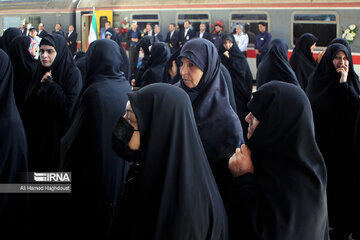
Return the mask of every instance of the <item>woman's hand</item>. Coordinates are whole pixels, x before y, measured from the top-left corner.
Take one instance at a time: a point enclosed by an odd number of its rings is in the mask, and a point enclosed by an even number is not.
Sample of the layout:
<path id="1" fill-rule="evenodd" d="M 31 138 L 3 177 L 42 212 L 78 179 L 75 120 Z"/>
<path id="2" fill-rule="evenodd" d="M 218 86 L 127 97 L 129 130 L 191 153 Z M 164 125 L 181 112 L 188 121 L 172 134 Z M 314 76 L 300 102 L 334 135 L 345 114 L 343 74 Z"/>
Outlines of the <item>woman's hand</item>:
<path id="1" fill-rule="evenodd" d="M 337 73 L 340 73 L 341 74 L 340 83 L 343 83 L 347 81 L 348 73 L 348 66 L 347 66 L 343 64 L 344 65 L 342 65 L 338 68 L 336 69 Z"/>
<path id="2" fill-rule="evenodd" d="M 229 51 L 225 51 L 223 54 L 228 58 L 229 58 Z"/>
<path id="3" fill-rule="evenodd" d="M 253 164 L 251 158 L 251 152 L 249 148 L 244 144 L 243 145 L 242 143 L 241 148 L 237 148 L 235 153 L 233 155 L 229 160 L 229 167 L 231 174 L 232 172 L 233 177 L 238 177 L 243 175 L 247 173 L 254 173 L 254 169 Z"/>
<path id="4" fill-rule="evenodd" d="M 169 74 L 172 80 L 176 75 L 177 73 L 177 66 L 175 62 L 175 60 L 172 61 L 172 66 L 168 71 Z"/>
<path id="5" fill-rule="evenodd" d="M 53 81 L 53 76 L 52 78 L 51 69 L 50 71 L 45 73 L 42 78 L 41 81 L 41 83 L 49 83 Z"/>

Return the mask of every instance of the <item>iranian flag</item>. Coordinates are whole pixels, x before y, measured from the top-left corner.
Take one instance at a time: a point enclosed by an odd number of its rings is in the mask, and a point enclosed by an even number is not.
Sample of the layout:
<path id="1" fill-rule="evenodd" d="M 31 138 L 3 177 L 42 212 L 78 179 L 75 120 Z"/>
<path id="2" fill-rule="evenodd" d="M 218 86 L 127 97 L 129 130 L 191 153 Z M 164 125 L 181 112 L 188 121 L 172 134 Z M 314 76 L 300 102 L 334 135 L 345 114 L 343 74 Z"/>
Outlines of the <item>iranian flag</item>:
<path id="1" fill-rule="evenodd" d="M 93 9 L 93 13 L 90 27 L 88 39 L 87 48 L 87 50 L 89 46 L 93 41 L 97 40 L 97 24 L 96 20 L 95 9 Z"/>

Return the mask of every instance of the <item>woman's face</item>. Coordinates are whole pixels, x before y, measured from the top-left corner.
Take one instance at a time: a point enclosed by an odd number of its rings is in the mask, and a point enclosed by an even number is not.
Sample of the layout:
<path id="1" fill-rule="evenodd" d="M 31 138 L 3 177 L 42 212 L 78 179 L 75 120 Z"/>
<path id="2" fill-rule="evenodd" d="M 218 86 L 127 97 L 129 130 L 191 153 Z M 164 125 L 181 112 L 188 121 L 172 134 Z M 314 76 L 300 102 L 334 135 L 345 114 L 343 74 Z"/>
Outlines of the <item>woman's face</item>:
<path id="1" fill-rule="evenodd" d="M 40 48 L 40 60 L 43 66 L 46 67 L 51 67 L 56 57 L 57 53 L 54 47 L 49 45 L 41 45 Z"/>
<path id="2" fill-rule="evenodd" d="M 316 47 L 316 42 L 310 47 L 311 51 L 312 53 Z"/>
<path id="3" fill-rule="evenodd" d="M 250 124 L 249 125 L 248 129 L 247 138 L 250 139 L 250 138 L 253 134 L 256 128 L 259 124 L 260 123 L 258 119 L 256 119 L 256 118 L 251 112 L 245 117 L 245 121 Z"/>
<path id="4" fill-rule="evenodd" d="M 333 63 L 336 69 L 342 68 L 347 69 L 348 69 L 349 63 L 349 61 L 346 55 L 343 51 L 339 51 L 336 55 L 333 60 Z"/>
<path id="5" fill-rule="evenodd" d="M 225 40 L 225 41 L 223 45 L 226 50 L 229 51 L 230 49 L 233 45 L 233 43 L 229 40 Z"/>
<path id="6" fill-rule="evenodd" d="M 135 130 L 130 141 L 128 145 L 131 150 L 138 150 L 140 146 L 140 134 L 136 117 L 131 106 L 130 100 L 129 102 L 128 100 L 126 107 L 126 112 L 124 116 L 124 117 L 128 122 Z"/>
<path id="7" fill-rule="evenodd" d="M 203 75 L 203 71 L 198 67 L 191 61 L 188 59 L 184 57 L 182 57 L 180 63 L 180 73 L 185 84 L 188 88 L 192 88 L 196 87 L 199 83 Z"/>

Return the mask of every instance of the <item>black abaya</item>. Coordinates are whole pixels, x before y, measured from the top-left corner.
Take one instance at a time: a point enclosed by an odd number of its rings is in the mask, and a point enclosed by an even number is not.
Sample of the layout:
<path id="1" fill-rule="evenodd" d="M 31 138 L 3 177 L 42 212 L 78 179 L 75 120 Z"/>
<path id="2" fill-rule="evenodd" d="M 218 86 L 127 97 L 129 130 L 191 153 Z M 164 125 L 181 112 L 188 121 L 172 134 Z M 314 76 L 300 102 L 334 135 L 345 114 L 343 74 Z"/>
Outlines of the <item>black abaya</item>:
<path id="1" fill-rule="evenodd" d="M 80 72 L 76 66 L 66 44 L 65 39 L 58 34 L 49 34 L 45 36 L 40 44 L 45 40 L 54 47 L 57 53 L 56 57 L 50 68 L 44 68 L 39 60 L 39 62 L 24 103 L 24 115 L 23 119 L 28 141 L 29 149 L 29 167 L 30 171 L 59 171 L 59 156 L 60 140 L 67 130 L 71 115 L 79 94 L 82 87 L 82 81 Z M 51 70 L 52 72 L 53 80 L 50 84 L 45 84 L 40 82 L 44 74 Z"/>
<path id="2" fill-rule="evenodd" d="M 230 211 L 227 206 L 228 187 L 232 179 L 228 166 L 228 160 L 231 156 L 237 147 L 244 143 L 241 124 L 239 119 L 229 102 L 229 91 L 224 76 L 221 71 L 221 62 L 215 46 L 208 40 L 199 38 L 186 42 L 181 51 L 179 58 L 186 57 L 203 71 L 203 75 L 197 86 L 191 89 L 186 86 L 183 80 L 180 81 L 180 87 L 184 89 L 190 97 L 192 104 L 197 127 L 209 162 L 226 208 Z"/>
<path id="3" fill-rule="evenodd" d="M 119 45 L 120 53 L 122 57 L 122 63 L 120 67 L 120 70 L 125 74 L 125 78 L 130 82 L 130 64 L 129 59 L 124 48 L 122 44 L 122 40 L 120 35 L 112 28 L 108 28 L 106 31 L 110 32 L 112 34 L 111 39 L 113 40 Z"/>
<path id="4" fill-rule="evenodd" d="M 141 78 L 136 79 L 136 85 L 140 87 L 144 87 L 145 86 L 153 83 L 162 82 L 164 74 L 165 68 L 167 62 L 170 57 L 170 49 L 168 45 L 162 42 L 156 42 L 152 44 L 151 53 L 151 55 L 147 63 L 146 62 L 145 70 L 142 76 L 138 76 Z"/>
<path id="5" fill-rule="evenodd" d="M 28 50 L 31 42 L 30 36 L 19 36 L 14 39 L 10 45 L 8 50 L 8 54 L 12 63 L 14 70 L 14 94 L 17 106 L 20 113 L 21 113 L 22 108 L 32 77 L 36 70 L 38 62 L 30 53 Z"/>
<path id="6" fill-rule="evenodd" d="M 360 184 L 358 181 L 359 167 L 359 147 L 356 143 L 360 137 L 359 132 L 355 132 L 359 127 L 360 122 L 359 117 L 360 109 L 359 104 L 360 86 L 355 74 L 351 59 L 349 62 L 349 68 L 347 82 L 340 84 L 340 74 L 337 73 L 333 63 L 333 60 L 339 51 L 344 52 L 349 60 L 351 56 L 346 47 L 338 43 L 334 43 L 328 47 L 323 57 L 309 82 L 307 92 L 313 111 L 317 142 L 324 157 L 328 172 L 328 198 L 330 227 L 334 228 L 334 233 L 335 239 L 339 239 L 346 235 L 358 231 L 360 213 L 358 209 Z"/>
<path id="7" fill-rule="evenodd" d="M 315 140 L 313 120 L 310 104 L 304 92 L 298 87 L 292 84 L 277 81 L 273 81 L 260 87 L 248 104 L 249 111 L 259 120 L 259 124 L 248 141 L 248 145 L 251 152 L 251 157 L 254 167 L 254 173 L 249 173 L 234 179 L 234 210 L 232 218 L 237 217 L 238 221 L 236 225 L 237 233 L 233 239 L 238 239 L 317 240 L 328 240 L 328 222 L 326 198 L 326 168 L 321 154 Z"/>
<path id="8" fill-rule="evenodd" d="M 236 104 L 237 110 L 237 114 L 242 124 L 243 134 L 246 138 L 248 125 L 244 119 L 249 112 L 247 108 L 247 102 L 251 99 L 253 80 L 251 72 L 246 58 L 239 48 L 234 39 L 233 35 L 227 34 L 222 37 L 223 44 L 226 40 L 230 40 L 234 45 L 229 49 L 229 58 L 224 55 L 224 52 L 227 51 L 223 46 L 220 47 L 219 52 L 221 59 L 222 64 L 227 68 L 231 75 L 232 82 Z"/>
<path id="9" fill-rule="evenodd" d="M 166 240 L 201 239 L 222 240 L 227 239 L 227 222 L 225 210 L 205 154 L 198 132 L 190 100 L 186 93 L 177 87 L 168 84 L 156 83 L 145 87 L 128 95 L 133 110 L 136 116 L 140 132 L 141 147 L 144 151 L 144 157 L 136 185 L 135 200 L 130 202 L 131 205 L 127 206 L 129 215 L 124 216 L 128 224 L 124 230 L 129 232 L 129 236 L 122 239 L 147 239 Z"/>
<path id="10" fill-rule="evenodd" d="M 300 85 L 297 80 L 295 73 L 292 68 L 288 60 L 288 47 L 286 43 L 282 38 L 276 38 L 271 41 L 269 45 L 269 49 L 265 56 L 263 56 L 261 63 L 258 68 L 257 73 L 256 79 L 257 83 L 257 88 L 266 83 L 274 80 L 291 83 L 300 87 Z"/>
<path id="11" fill-rule="evenodd" d="M 62 171 L 73 172 L 73 186 L 72 216 L 75 238 L 90 239 L 108 239 L 115 210 L 118 204 L 121 185 L 126 175 L 127 167 L 124 160 L 116 155 L 112 148 L 111 139 L 112 132 L 119 118 L 124 115 L 126 103 L 128 99 L 127 93 L 131 91 L 130 85 L 121 70 L 123 61 L 118 45 L 109 39 L 102 39 L 91 43 L 86 54 L 86 78 L 84 87 L 73 114 L 71 125 L 68 131 L 61 141 L 61 149 Z"/>
<path id="12" fill-rule="evenodd" d="M 3 34 L 1 38 L 1 43 L 0 47 L 7 53 L 8 53 L 8 49 L 13 39 L 14 39 L 18 36 L 20 36 L 22 35 L 21 31 L 17 28 L 15 28 L 11 27 L 13 28 L 8 28 Z"/>
<path id="13" fill-rule="evenodd" d="M 319 40 L 311 33 L 305 33 L 297 40 L 296 45 L 290 58 L 289 62 L 296 75 L 298 81 L 302 89 L 306 91 L 307 86 L 309 78 L 317 66 L 317 62 L 315 60 L 311 51 L 311 46 Z"/>
<path id="14" fill-rule="evenodd" d="M 26 138 L 23 125 L 20 118 L 15 102 L 13 91 L 13 72 L 12 65 L 9 58 L 4 51 L 0 49 L 0 137 L 0 184 L 21 183 L 19 177 L 21 177 L 20 173 L 27 172 L 27 147 Z M 27 232 L 26 232 L 28 200 L 28 195 L 23 193 L 0 193 L 0 230 L 2 238 L 10 236 L 15 239 L 22 239 L 26 238 Z"/>

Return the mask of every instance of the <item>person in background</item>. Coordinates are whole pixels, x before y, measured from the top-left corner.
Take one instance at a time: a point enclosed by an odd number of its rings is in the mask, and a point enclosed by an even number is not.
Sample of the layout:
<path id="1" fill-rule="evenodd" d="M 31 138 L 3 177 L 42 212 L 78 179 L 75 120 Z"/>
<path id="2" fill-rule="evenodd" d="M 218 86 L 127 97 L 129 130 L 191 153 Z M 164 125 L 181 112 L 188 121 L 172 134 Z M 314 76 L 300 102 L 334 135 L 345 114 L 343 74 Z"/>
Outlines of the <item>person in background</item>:
<path id="1" fill-rule="evenodd" d="M 183 23 L 184 28 L 179 32 L 179 46 L 182 47 L 186 42 L 195 37 L 195 31 L 190 28 L 191 24 L 189 20 L 184 20 L 184 25 Z"/>
<path id="2" fill-rule="evenodd" d="M 310 75 L 313 73 L 317 65 L 318 65 L 316 61 L 313 56 L 313 52 L 316 47 L 316 42 L 319 40 L 313 34 L 309 33 L 305 33 L 296 41 L 296 45 L 294 49 L 290 58 L 289 62 L 296 75 L 298 81 L 302 89 L 306 91 L 307 86 Z"/>
<path id="3" fill-rule="evenodd" d="M 44 28 L 44 24 L 43 23 L 39 23 L 38 27 L 39 31 L 38 33 L 38 37 L 43 38 L 46 34 L 47 36 L 47 32 Z"/>
<path id="4" fill-rule="evenodd" d="M 6 29 L 2 36 L 0 40 L 1 40 L 0 44 L 0 48 L 6 52 L 7 54 L 9 46 L 11 44 L 12 40 L 16 38 L 18 36 L 22 35 L 20 30 L 17 28 L 10 28 Z"/>
<path id="5" fill-rule="evenodd" d="M 76 52 L 77 48 L 77 33 L 74 29 L 74 26 L 71 24 L 70 24 L 68 29 L 69 31 L 66 35 L 66 37 L 65 38 L 69 49 L 72 54 L 74 54 Z"/>
<path id="6" fill-rule="evenodd" d="M 144 28 L 142 35 L 141 33 L 141 37 L 143 37 L 147 35 L 152 36 L 154 35 L 154 32 L 150 23 L 147 23 L 145 29 Z"/>
<path id="7" fill-rule="evenodd" d="M 55 26 L 55 28 L 52 33 L 56 33 L 64 37 L 64 33 L 61 28 L 62 28 L 60 23 L 56 23 Z"/>
<path id="8" fill-rule="evenodd" d="M 100 39 L 104 39 L 106 38 L 105 34 L 107 29 L 111 27 L 111 23 L 110 21 L 106 21 L 105 24 L 104 28 L 101 28 L 100 30 L 99 37 Z"/>
<path id="9" fill-rule="evenodd" d="M 32 39 L 36 40 L 37 35 L 37 31 L 35 27 L 31 27 L 29 30 L 29 34 L 28 34 Z"/>
<path id="10" fill-rule="evenodd" d="M 177 51 L 180 47 L 179 46 L 179 33 L 176 29 L 176 27 L 175 23 L 170 23 L 169 26 L 169 31 L 166 38 L 165 42 L 167 43 L 170 48 L 171 54 L 172 54 Z"/>
<path id="11" fill-rule="evenodd" d="M 131 30 L 128 31 L 126 38 L 126 50 L 128 50 L 129 59 L 131 71 L 131 74 L 129 75 L 133 76 L 135 74 L 137 67 L 139 53 L 139 49 L 138 44 L 141 38 L 141 34 L 140 33 L 137 29 L 138 26 L 136 21 L 133 21 L 131 24 Z M 132 77 L 129 78 L 132 79 Z"/>
<path id="12" fill-rule="evenodd" d="M 242 53 L 247 57 L 247 56 L 246 52 L 249 41 L 249 38 L 247 34 L 243 32 L 243 27 L 241 24 L 237 24 L 235 28 L 235 32 L 233 35 L 237 45 Z"/>
<path id="13" fill-rule="evenodd" d="M 211 38 L 210 33 L 206 31 L 206 25 L 203 23 L 201 23 L 199 27 L 200 29 L 200 31 L 196 32 L 196 33 L 195 37 L 202 38 L 206 39 L 210 41 Z"/>
<path id="14" fill-rule="evenodd" d="M 246 23 L 244 26 L 244 30 L 246 31 L 244 31 L 248 36 L 249 40 L 249 44 L 254 44 L 256 39 L 256 37 L 255 32 L 254 34 L 251 30 L 250 32 L 250 24 Z"/>
<path id="15" fill-rule="evenodd" d="M 223 34 L 222 32 L 222 28 L 220 24 L 216 24 L 215 27 L 215 33 L 212 34 L 212 39 L 211 39 L 217 50 L 221 47 L 222 43 L 222 38 Z"/>
<path id="16" fill-rule="evenodd" d="M 154 36 L 161 42 L 163 42 L 163 37 L 161 33 L 160 34 L 160 29 L 159 25 L 155 25 L 154 28 Z"/>
<path id="17" fill-rule="evenodd" d="M 258 89 L 248 104 L 249 113 L 245 119 L 249 124 L 248 139 L 247 143 L 238 148 L 229 161 L 229 168 L 233 176 L 232 195 L 232 211 L 228 213 L 229 217 L 231 239 L 251 239 L 268 240 L 272 239 L 283 240 L 329 240 L 329 234 L 326 191 L 327 179 L 327 173 L 324 160 L 315 140 L 315 136 L 312 111 L 309 101 L 303 90 L 295 85 L 278 81 L 271 81 Z"/>
<path id="18" fill-rule="evenodd" d="M 267 23 L 264 22 L 260 22 L 258 25 L 259 31 L 256 37 L 255 43 L 254 47 L 256 56 L 256 66 L 258 67 L 262 59 L 266 54 L 268 50 L 268 47 L 272 37 L 270 33 L 267 30 Z"/>

